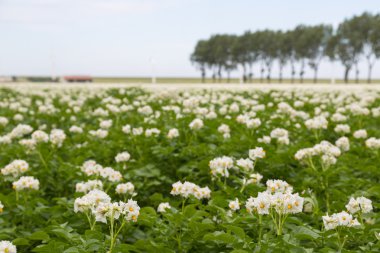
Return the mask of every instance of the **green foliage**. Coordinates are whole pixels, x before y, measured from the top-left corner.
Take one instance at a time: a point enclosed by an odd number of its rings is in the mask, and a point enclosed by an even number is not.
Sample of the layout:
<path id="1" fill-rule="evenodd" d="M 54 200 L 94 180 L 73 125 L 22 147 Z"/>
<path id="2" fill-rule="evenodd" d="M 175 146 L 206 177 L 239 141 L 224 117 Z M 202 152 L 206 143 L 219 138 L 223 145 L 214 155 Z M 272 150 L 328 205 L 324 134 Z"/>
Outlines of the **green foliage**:
<path id="1" fill-rule="evenodd" d="M 19 192 L 18 201 L 12 186 L 13 178 L 0 176 L 0 200 L 5 207 L 0 215 L 0 240 L 8 240 L 18 247 L 18 252 L 60 252 L 71 253 L 94 252 L 106 253 L 109 249 L 108 225 L 97 222 L 91 230 L 84 214 L 74 212 L 74 200 L 82 194 L 75 191 L 76 183 L 88 180 L 79 167 L 86 161 L 92 159 L 104 166 L 110 166 L 122 173 L 124 182 L 132 182 L 135 186 L 137 195 L 133 197 L 141 208 L 137 222 L 129 222 L 117 236 L 114 252 L 235 252 L 337 252 L 340 248 L 336 232 L 323 230 L 322 216 L 327 212 L 325 192 L 330 196 L 330 213 L 344 210 L 350 196 L 365 196 L 373 200 L 374 212 L 363 216 L 364 222 L 360 228 L 350 229 L 341 232 L 342 238 L 347 238 L 342 252 L 376 252 L 380 251 L 379 234 L 380 230 L 378 210 L 380 206 L 379 168 L 380 156 L 378 151 L 368 149 L 362 139 L 354 139 L 350 134 L 351 150 L 343 153 L 334 167 L 319 174 L 295 160 L 294 155 L 299 149 L 312 146 L 318 142 L 312 132 L 306 128 L 302 118 L 277 111 L 279 102 L 285 102 L 291 105 L 296 101 L 303 100 L 305 105 L 298 109 L 313 117 L 317 106 L 331 115 L 340 107 L 360 101 L 371 109 L 380 107 L 379 92 L 361 99 L 358 94 L 340 94 L 333 92 L 258 91 L 252 92 L 199 91 L 191 94 L 152 94 L 139 89 L 109 90 L 90 94 L 78 91 L 63 93 L 23 94 L 9 90 L 0 90 L 0 100 L 8 102 L 0 108 L 0 115 L 9 119 L 9 124 L 0 126 L 0 135 L 4 136 L 21 122 L 14 119 L 14 115 L 20 113 L 24 118 L 22 122 L 36 129 L 46 124 L 45 132 L 58 127 L 68 135 L 61 147 L 54 147 L 49 143 L 38 144 L 34 150 L 29 150 L 15 140 L 8 144 L 0 144 L 0 168 L 17 159 L 23 159 L 29 163 L 30 169 L 26 174 L 39 179 L 40 187 L 38 191 Z M 304 197 L 309 210 L 304 209 L 304 213 L 289 216 L 283 226 L 283 233 L 278 235 L 271 217 L 247 213 L 243 203 L 251 196 L 255 197 L 267 187 L 262 183 L 269 179 L 284 179 Z M 231 176 L 225 180 L 213 180 L 210 174 L 209 161 L 219 156 L 231 156 L 237 159 L 248 157 L 248 150 L 258 146 L 264 147 L 267 155 L 255 164 L 255 172 L 262 174 L 264 178 L 261 184 L 252 184 L 241 188 L 242 173 L 231 170 Z M 193 197 L 184 200 L 170 194 L 172 184 L 178 180 L 193 182 L 201 186 L 209 186 L 212 192 L 210 199 L 199 200 Z M 369 136 L 380 137 L 379 118 L 371 115 L 359 116 L 353 114 L 347 109 L 345 113 L 352 130 L 367 129 Z M 204 127 L 197 131 L 189 130 L 189 123 L 196 117 L 201 117 L 194 110 L 186 112 L 183 103 L 189 97 L 198 98 L 198 107 L 214 110 L 218 114 L 216 118 L 204 118 Z M 290 145 L 282 145 L 274 142 L 267 144 L 258 141 L 259 137 L 268 136 L 274 128 L 287 128 L 290 136 Z M 121 130 L 125 124 L 146 129 L 155 127 L 161 130 L 160 136 L 151 136 L 126 134 Z M 235 120 L 239 114 L 252 112 L 263 122 L 259 128 L 251 129 Z M 100 139 L 88 134 L 90 130 L 97 130 L 101 119 L 113 119 L 107 138 Z M 333 143 L 341 136 L 333 130 L 337 123 L 331 121 L 328 128 L 320 131 L 318 138 Z M 117 183 L 104 181 L 104 190 L 116 201 L 124 199 L 114 191 Z M 132 155 L 125 168 L 114 160 L 115 156 L 122 151 L 127 151 Z M 231 138 L 225 139 L 217 129 L 222 124 L 228 124 L 231 129 Z M 107 109 L 113 105 L 132 105 L 129 111 L 114 113 Z M 231 212 L 227 204 L 236 198 L 240 200 L 241 207 L 239 211 Z M 171 139 L 166 137 L 168 130 L 175 127 L 179 129 L 180 137 Z M 172 208 L 163 213 L 156 212 L 158 205 L 163 202 L 169 202 Z M 137 111 L 145 105 L 150 105 L 154 113 L 148 116 Z M 241 109 L 221 114 L 222 108 L 231 108 L 233 103 L 237 103 Z M 108 116 L 94 116 L 93 112 L 100 107 L 108 111 Z M 68 130 L 73 125 L 83 126 L 84 133 L 73 133 Z M 44 112 L 42 104 L 52 105 L 55 109 L 52 113 Z M 323 189 L 318 175 L 328 182 L 328 189 Z M 168 109 L 167 105 L 181 108 L 178 114 Z M 256 105 L 266 105 L 264 110 L 257 109 Z M 292 55 L 291 49 L 287 49 L 283 54 Z M 247 63 L 252 59 L 240 59 Z M 18 102 L 19 106 L 9 105 Z M 156 111 L 161 115 L 154 117 Z"/>

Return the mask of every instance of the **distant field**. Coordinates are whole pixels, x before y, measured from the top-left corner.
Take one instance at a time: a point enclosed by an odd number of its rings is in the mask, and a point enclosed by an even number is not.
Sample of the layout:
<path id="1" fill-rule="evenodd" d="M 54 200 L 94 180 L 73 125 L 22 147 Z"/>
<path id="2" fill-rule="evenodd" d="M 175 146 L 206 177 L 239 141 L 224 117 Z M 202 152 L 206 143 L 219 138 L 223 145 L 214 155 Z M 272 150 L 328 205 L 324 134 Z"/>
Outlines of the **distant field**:
<path id="1" fill-rule="evenodd" d="M 143 77 L 138 77 L 134 78 L 128 77 L 123 78 L 123 77 L 114 78 L 102 77 L 94 77 L 94 82 L 107 83 L 151 83 L 151 78 Z M 203 81 L 199 78 L 188 78 L 184 77 L 184 78 L 179 77 L 177 78 L 164 77 L 162 78 L 157 78 L 155 83 L 179 83 L 183 84 L 194 83 L 200 83 Z M 227 82 L 234 83 L 239 83 L 241 79 L 235 78 L 231 78 L 229 81 L 226 77 L 220 80 L 213 81 L 211 78 L 207 78 L 204 83 L 229 83 Z M 248 83 L 267 83 L 267 80 L 254 79 Z M 318 83 L 329 83 L 332 81 L 329 79 L 318 79 Z M 313 79 L 304 79 L 304 83 L 313 83 Z M 291 79 L 283 79 L 282 83 L 291 83 Z M 279 83 L 279 79 L 273 79 L 269 82 L 274 83 Z M 380 83 L 380 79 L 375 79 L 377 80 L 372 80 L 372 83 Z M 343 80 L 337 79 L 335 83 L 344 83 Z M 359 83 L 367 83 L 367 80 L 359 80 Z M 293 83 L 300 83 L 297 78 Z M 355 80 L 352 80 L 348 83 L 356 83 Z"/>
<path id="2" fill-rule="evenodd" d="M 151 78 L 147 77 L 93 77 L 94 83 L 133 83 L 137 84 L 142 83 L 152 83 Z M 202 83 L 202 80 L 200 78 L 188 77 L 160 77 L 156 79 L 156 83 L 169 84 L 175 83 L 178 84 L 187 84 Z M 236 78 L 231 78 L 229 81 L 226 77 L 220 80 L 213 81 L 211 78 L 207 78 L 204 83 L 240 83 L 240 79 Z M 267 83 L 267 80 L 261 80 L 258 78 L 246 83 Z M 28 77 L 17 77 L 17 82 L 28 82 Z M 331 79 L 318 79 L 318 83 L 331 83 Z M 304 83 L 313 83 L 313 79 L 304 79 Z M 275 78 L 270 81 L 270 83 L 279 83 L 279 79 Z M 282 83 L 291 83 L 291 79 L 283 79 Z M 380 84 L 380 79 L 374 79 L 372 83 Z M 335 83 L 344 83 L 342 79 L 336 79 Z M 361 79 L 363 80 L 359 80 L 359 83 L 367 83 L 367 80 Z M 49 77 L 41 77 L 41 79 L 49 80 Z M 299 79 L 295 79 L 294 83 L 300 83 Z M 355 80 L 352 80 L 348 83 L 356 83 Z M 38 81 L 38 78 L 36 78 L 36 82 L 44 82 L 42 81 Z"/>

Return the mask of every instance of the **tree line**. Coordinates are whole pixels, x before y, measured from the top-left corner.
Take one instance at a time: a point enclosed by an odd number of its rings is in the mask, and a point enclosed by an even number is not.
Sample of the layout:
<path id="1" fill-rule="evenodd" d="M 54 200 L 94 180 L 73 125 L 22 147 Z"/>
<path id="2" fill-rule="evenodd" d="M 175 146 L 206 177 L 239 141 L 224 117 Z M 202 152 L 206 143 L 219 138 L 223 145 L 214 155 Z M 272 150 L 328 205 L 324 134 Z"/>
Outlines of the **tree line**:
<path id="1" fill-rule="evenodd" d="M 344 66 L 344 81 L 348 83 L 351 70 L 355 71 L 355 80 L 359 83 L 359 63 L 362 59 L 366 60 L 368 71 L 367 82 L 370 83 L 373 66 L 380 55 L 380 14 L 374 15 L 367 12 L 345 20 L 335 29 L 330 25 L 321 24 L 313 26 L 299 25 L 292 30 L 285 31 L 261 30 L 253 32 L 248 31 L 241 35 L 218 34 L 212 35 L 209 39 L 198 41 L 191 56 L 191 61 L 201 73 L 203 83 L 209 70 L 214 81 L 222 79 L 222 75 L 226 73 L 229 82 L 231 72 L 241 67 L 243 82 L 251 82 L 254 75 L 258 74 L 261 82 L 265 79 L 270 82 L 272 77 L 271 73 L 275 62 L 278 62 L 279 74 L 279 81 L 283 82 L 283 70 L 285 66 L 290 66 L 290 79 L 293 84 L 297 74 L 301 83 L 303 82 L 306 66 L 310 67 L 314 73 L 314 82 L 318 81 L 318 71 L 321 61 L 325 59 L 333 62 L 338 61 Z M 259 65 L 259 73 L 253 73 L 254 65 Z"/>

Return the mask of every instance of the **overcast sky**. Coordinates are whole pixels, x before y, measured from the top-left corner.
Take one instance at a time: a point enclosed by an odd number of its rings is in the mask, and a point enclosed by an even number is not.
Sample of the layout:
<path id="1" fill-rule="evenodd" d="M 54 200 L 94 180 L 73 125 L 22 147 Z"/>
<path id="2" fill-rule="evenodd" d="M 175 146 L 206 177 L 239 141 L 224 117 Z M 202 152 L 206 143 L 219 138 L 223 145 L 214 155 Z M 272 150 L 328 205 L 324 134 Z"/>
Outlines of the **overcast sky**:
<path id="1" fill-rule="evenodd" d="M 157 76 L 195 76 L 199 75 L 189 61 L 189 57 L 197 40 L 207 38 L 214 33 L 229 33 L 240 34 L 247 30 L 270 29 L 290 29 L 301 23 L 310 25 L 324 23 L 336 25 L 345 18 L 365 11 L 374 12 L 379 11 L 380 4 L 379 0 L 317 0 L 312 1 L 298 0 L 169 0 L 0 0 L 0 75 L 49 75 L 53 72 L 58 75 L 79 74 L 87 74 L 97 76 L 148 76 L 152 74 L 151 58 L 154 63 L 154 71 Z M 321 65 L 320 76 L 327 77 L 342 77 L 343 68 L 338 63 L 333 66 L 327 62 Z M 380 78 L 380 60 L 374 68 L 373 75 Z M 366 76 L 367 68 L 363 61 L 361 68 L 361 76 Z M 312 74 L 308 68 L 306 75 Z M 277 75 L 276 68 L 272 74 Z"/>

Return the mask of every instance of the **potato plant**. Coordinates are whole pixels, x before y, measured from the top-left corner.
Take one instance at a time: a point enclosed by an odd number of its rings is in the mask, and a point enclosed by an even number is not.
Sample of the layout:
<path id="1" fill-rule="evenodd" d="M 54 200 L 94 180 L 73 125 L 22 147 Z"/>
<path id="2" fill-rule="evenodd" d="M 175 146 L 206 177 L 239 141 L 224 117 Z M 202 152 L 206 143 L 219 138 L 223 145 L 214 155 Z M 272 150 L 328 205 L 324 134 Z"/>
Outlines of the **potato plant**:
<path id="1" fill-rule="evenodd" d="M 380 196 L 380 92 L 375 90 L 344 91 L 303 89 L 235 91 L 229 90 L 195 90 L 149 91 L 137 88 L 99 89 L 70 89 L 24 90 L 0 89 L 0 252 L 56 252 L 73 253 L 96 252 L 235 252 L 380 252 L 380 216 L 378 212 Z"/>

